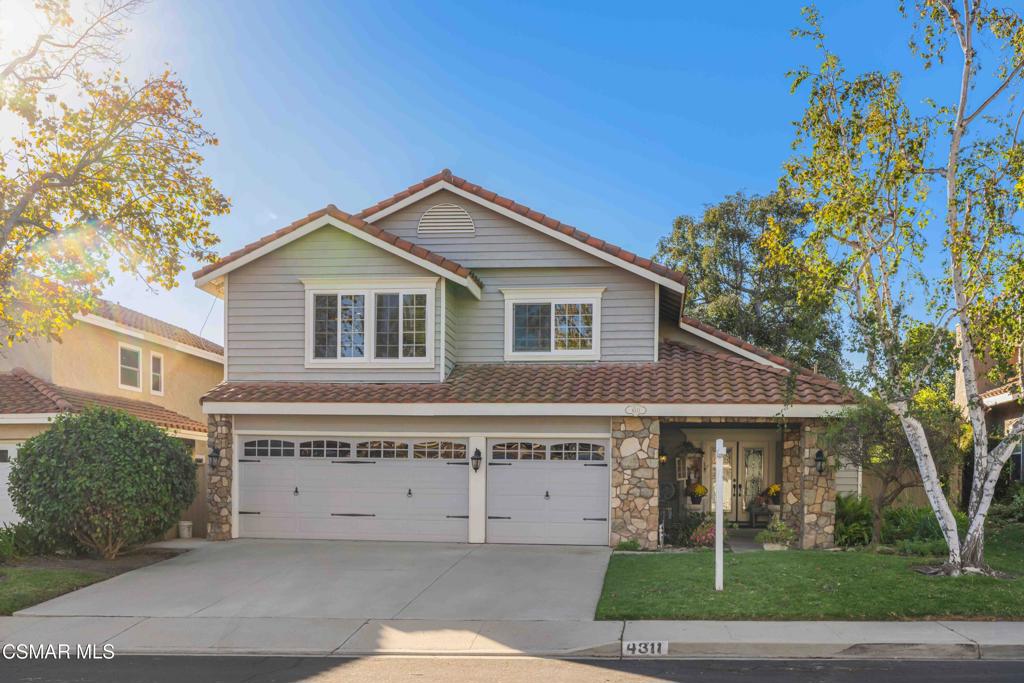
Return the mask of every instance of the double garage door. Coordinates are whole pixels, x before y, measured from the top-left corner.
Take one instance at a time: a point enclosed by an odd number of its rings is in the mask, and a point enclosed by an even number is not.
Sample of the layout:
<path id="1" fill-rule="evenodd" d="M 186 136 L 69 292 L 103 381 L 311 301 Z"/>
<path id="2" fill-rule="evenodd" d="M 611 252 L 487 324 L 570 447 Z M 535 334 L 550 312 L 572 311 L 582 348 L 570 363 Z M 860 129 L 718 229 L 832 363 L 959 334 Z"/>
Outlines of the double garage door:
<path id="1" fill-rule="evenodd" d="M 239 532 L 242 537 L 380 540 L 408 540 L 464 542 L 468 541 L 470 477 L 485 475 L 472 472 L 468 440 L 464 438 L 261 437 L 241 439 L 239 457 Z M 609 479 L 604 442 L 496 439 L 486 442 L 486 542 L 501 543 L 607 544 Z"/>

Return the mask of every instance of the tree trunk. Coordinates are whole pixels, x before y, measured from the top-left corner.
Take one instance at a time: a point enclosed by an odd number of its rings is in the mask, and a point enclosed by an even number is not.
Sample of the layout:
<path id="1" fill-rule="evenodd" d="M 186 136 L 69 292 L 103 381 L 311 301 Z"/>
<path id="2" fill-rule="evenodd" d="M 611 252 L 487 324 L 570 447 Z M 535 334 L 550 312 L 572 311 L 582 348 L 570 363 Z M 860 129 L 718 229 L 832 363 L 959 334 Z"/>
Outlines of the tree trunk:
<path id="1" fill-rule="evenodd" d="M 881 543 L 881 539 L 883 516 L 884 503 L 882 499 L 885 497 L 884 492 L 873 500 L 873 506 L 872 532 L 871 547 L 878 547 Z"/>
<path id="2" fill-rule="evenodd" d="M 924 489 L 948 546 L 949 552 L 945 568 L 946 572 L 952 575 L 959 575 L 962 564 L 960 542 L 956 522 L 949 504 L 942 491 L 937 471 L 923 427 L 919 421 L 908 414 L 907 402 L 899 402 L 892 405 L 901 422 L 918 465 Z"/>

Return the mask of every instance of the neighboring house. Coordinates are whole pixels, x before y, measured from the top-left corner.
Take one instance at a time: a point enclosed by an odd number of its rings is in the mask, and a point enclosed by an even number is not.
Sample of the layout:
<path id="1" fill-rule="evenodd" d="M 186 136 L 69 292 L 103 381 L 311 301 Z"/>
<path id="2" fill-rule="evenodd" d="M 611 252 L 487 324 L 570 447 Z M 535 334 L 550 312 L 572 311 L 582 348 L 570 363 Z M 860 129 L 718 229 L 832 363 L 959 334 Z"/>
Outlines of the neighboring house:
<path id="1" fill-rule="evenodd" d="M 710 497 L 690 504 L 685 481 L 710 483 L 715 440 L 724 439 L 728 449 L 724 506 L 728 521 L 748 523 L 750 503 L 772 483 L 782 483 L 781 516 L 799 530 L 804 547 L 832 544 L 837 477 L 816 445 L 815 420 L 853 400 L 845 387 L 685 316 L 686 277 L 453 175 L 447 169 L 355 215 L 328 206 L 194 273 L 197 286 L 225 300 L 226 379 L 202 399 L 214 439 L 210 462 L 210 538 L 275 537 L 613 545 L 633 538 L 646 548 L 658 544 L 659 524 L 689 508 L 710 509 Z M 842 473 L 846 487 L 857 487 L 857 473 Z"/>
<path id="2" fill-rule="evenodd" d="M 977 372 L 979 387 L 979 397 L 986 410 L 987 427 L 994 437 L 1008 432 L 1016 422 L 1024 417 L 1024 394 L 1018 381 L 1014 381 L 1001 385 L 994 384 L 987 376 L 988 368 L 980 363 Z M 1024 438 L 1018 444 L 1011 459 L 1011 479 L 1024 482 Z M 958 368 L 956 377 L 955 402 L 965 410 L 967 405 L 967 395 L 962 371 Z M 964 491 L 969 491 L 971 471 L 964 470 Z"/>
<path id="3" fill-rule="evenodd" d="M 9 464 L 22 441 L 45 430 L 53 417 L 62 412 L 78 412 L 89 404 L 118 408 L 166 429 L 172 435 L 188 441 L 198 459 L 206 455 L 206 422 L 198 399 L 224 378 L 223 347 L 186 330 L 107 301 L 100 301 L 94 313 L 79 317 L 78 323 L 64 333 L 61 341 L 37 340 L 0 350 L 0 483 L 0 523 L 17 519 L 5 490 Z M 185 517 L 194 521 L 198 534 L 205 532 L 205 492 Z M 205 478 L 200 488 L 205 491 Z"/>

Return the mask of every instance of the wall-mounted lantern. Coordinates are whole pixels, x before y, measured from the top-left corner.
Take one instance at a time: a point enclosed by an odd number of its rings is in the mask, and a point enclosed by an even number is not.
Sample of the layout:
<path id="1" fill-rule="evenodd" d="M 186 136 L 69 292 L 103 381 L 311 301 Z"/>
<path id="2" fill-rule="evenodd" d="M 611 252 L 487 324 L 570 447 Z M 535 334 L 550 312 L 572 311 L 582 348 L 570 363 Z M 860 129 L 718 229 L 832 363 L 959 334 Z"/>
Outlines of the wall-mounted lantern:
<path id="1" fill-rule="evenodd" d="M 820 449 L 815 453 L 814 459 L 816 468 L 818 474 L 823 474 L 825 470 L 825 464 L 826 460 L 824 451 Z"/>
<path id="2" fill-rule="evenodd" d="M 479 470 L 482 460 L 482 455 L 480 449 L 476 449 L 470 459 L 472 468 L 474 472 Z"/>
<path id="3" fill-rule="evenodd" d="M 207 457 L 208 462 L 211 469 L 216 469 L 219 461 L 220 455 L 220 448 L 214 446 L 210 451 Z"/>

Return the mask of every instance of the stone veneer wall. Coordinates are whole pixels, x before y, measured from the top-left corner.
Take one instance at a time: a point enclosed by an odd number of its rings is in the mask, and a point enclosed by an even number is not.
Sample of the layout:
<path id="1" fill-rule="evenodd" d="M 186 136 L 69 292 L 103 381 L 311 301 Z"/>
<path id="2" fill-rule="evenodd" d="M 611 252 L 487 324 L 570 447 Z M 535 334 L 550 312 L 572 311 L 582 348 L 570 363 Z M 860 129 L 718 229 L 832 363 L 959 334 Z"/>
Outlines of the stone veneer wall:
<path id="1" fill-rule="evenodd" d="M 805 549 L 832 547 L 834 543 L 836 486 L 834 464 L 826 460 L 826 471 L 819 475 L 817 471 L 814 456 L 819 447 L 819 433 L 813 423 L 798 424 L 787 427 L 784 434 L 782 460 L 783 484 L 781 512 L 782 520 L 797 532 L 800 547 Z"/>
<path id="2" fill-rule="evenodd" d="M 612 449 L 611 459 L 612 509 L 611 540 L 612 547 L 625 540 L 636 540 L 644 550 L 658 547 L 659 508 L 658 495 L 658 454 L 660 443 L 660 421 L 656 418 L 626 417 L 611 419 Z"/>
<path id="3" fill-rule="evenodd" d="M 230 540 L 232 536 L 232 508 L 233 452 L 232 418 L 228 415 L 219 415 L 213 414 L 208 417 L 208 444 L 210 448 L 220 448 L 219 457 L 217 466 L 208 468 L 207 506 L 208 504 L 207 539 L 213 541 Z"/>

